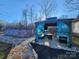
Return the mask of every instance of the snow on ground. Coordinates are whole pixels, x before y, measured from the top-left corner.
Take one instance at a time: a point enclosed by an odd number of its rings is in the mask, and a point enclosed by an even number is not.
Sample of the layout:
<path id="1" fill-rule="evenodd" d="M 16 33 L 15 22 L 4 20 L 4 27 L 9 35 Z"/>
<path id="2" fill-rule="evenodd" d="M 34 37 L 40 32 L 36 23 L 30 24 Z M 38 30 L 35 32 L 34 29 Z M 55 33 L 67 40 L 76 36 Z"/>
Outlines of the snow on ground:
<path id="1" fill-rule="evenodd" d="M 32 30 L 25 30 L 21 29 L 23 30 L 13 29 L 9 29 L 5 30 L 5 31 L 3 35 L 0 35 L 0 41 L 5 42 L 12 44 L 17 45 L 21 43 L 26 40 L 27 40 L 27 38 L 33 37 L 34 34 Z"/>
<path id="2" fill-rule="evenodd" d="M 9 36 L 0 35 L 0 41 L 12 44 L 17 45 L 21 43 L 26 40 L 27 40 L 28 43 L 30 41 L 33 40 L 35 39 L 32 37 L 30 37 L 34 39 L 24 38 L 16 38 Z"/>
<path id="3" fill-rule="evenodd" d="M 21 37 L 23 38 L 24 36 L 26 38 L 34 35 L 34 34 L 33 30 L 29 29 L 31 30 L 19 29 L 21 30 L 17 29 L 7 29 L 6 31 L 5 29 L 4 35 L 11 36 L 18 37 L 22 38 Z"/>

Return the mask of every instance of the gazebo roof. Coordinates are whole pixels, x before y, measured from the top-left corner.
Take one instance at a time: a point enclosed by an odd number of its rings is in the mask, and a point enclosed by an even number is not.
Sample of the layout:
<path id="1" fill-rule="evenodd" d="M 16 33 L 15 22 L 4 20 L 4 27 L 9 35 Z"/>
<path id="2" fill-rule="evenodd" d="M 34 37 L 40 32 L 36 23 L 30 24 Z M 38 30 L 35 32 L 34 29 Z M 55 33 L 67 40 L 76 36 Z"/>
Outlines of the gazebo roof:
<path id="1" fill-rule="evenodd" d="M 64 22 L 72 22 L 77 19 L 73 18 L 72 18 L 60 19 L 55 18 L 51 17 L 53 18 L 48 18 L 44 21 L 42 22 L 55 22 L 53 23 L 61 21 Z"/>
<path id="2" fill-rule="evenodd" d="M 66 23 L 70 22 L 71 22 L 71 23 L 75 21 L 79 21 L 79 20 L 78 20 L 75 18 L 69 18 L 61 19 L 63 18 L 58 19 L 55 17 L 49 17 L 51 18 L 47 18 L 46 20 L 40 22 L 36 22 L 35 24 L 44 23 L 49 23 L 53 22 L 51 23 L 63 22 L 68 22 Z"/>

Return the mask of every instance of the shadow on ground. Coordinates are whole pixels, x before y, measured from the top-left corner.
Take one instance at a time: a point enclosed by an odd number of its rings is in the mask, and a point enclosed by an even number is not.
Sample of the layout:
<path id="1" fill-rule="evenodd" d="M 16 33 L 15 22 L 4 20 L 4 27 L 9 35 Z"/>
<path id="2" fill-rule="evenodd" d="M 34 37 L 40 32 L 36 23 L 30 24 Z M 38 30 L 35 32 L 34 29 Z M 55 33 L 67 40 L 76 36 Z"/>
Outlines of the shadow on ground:
<path id="1" fill-rule="evenodd" d="M 41 45 L 39 45 L 35 43 L 31 43 L 34 49 L 38 55 L 38 59 L 79 59 L 79 53 L 73 52 L 75 51 L 70 51 L 59 49 L 51 48 Z"/>

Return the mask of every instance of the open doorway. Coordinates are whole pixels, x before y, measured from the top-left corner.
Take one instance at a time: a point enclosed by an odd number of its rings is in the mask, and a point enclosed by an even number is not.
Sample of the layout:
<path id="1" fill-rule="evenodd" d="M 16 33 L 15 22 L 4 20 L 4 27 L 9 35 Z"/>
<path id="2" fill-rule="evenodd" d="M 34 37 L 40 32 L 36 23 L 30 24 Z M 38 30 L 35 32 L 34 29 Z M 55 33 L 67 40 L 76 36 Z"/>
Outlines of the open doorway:
<path id="1" fill-rule="evenodd" d="M 48 36 L 49 37 L 49 39 L 51 39 L 56 37 L 56 28 L 57 28 L 57 23 L 47 23 L 44 25 L 44 30 L 45 30 L 45 36 Z M 51 37 L 53 37 L 51 38 Z M 49 36 L 50 36 L 50 37 Z"/>

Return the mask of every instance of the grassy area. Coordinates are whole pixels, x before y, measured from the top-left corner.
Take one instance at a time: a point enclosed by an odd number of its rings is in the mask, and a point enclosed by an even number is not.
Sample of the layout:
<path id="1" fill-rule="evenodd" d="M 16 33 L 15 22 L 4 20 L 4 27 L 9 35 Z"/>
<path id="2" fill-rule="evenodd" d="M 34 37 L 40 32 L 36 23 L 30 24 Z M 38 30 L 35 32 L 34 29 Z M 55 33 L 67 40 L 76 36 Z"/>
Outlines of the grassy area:
<path id="1" fill-rule="evenodd" d="M 7 50 L 7 49 L 10 45 L 6 43 L 2 42 L 0 42 L 0 59 L 3 59 L 5 57 Z"/>
<path id="2" fill-rule="evenodd" d="M 78 46 L 79 48 L 79 38 L 73 37 L 72 42 Z"/>
<path id="3" fill-rule="evenodd" d="M 0 30 L 0 34 L 3 34 L 5 32 L 1 32 Z"/>
<path id="4" fill-rule="evenodd" d="M 0 59 L 4 59 L 3 58 L 5 54 L 5 50 L 4 49 L 0 51 Z"/>

